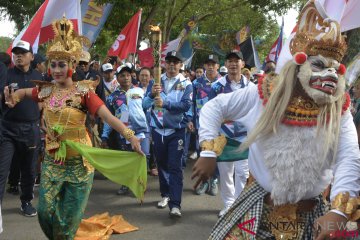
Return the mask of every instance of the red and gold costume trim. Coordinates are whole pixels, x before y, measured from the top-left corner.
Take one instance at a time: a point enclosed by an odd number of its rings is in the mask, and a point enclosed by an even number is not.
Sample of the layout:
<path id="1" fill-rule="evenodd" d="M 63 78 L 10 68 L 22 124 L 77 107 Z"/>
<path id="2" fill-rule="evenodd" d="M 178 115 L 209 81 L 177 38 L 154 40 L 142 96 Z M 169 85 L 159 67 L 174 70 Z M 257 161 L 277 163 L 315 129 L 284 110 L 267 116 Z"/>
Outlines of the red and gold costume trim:
<path id="1" fill-rule="evenodd" d="M 287 125 L 302 126 L 307 126 L 309 127 L 317 125 L 317 119 L 319 112 L 319 107 L 315 102 L 310 99 L 306 99 L 300 96 L 298 97 L 294 97 L 291 99 L 284 116 L 282 123 Z M 265 105 L 270 97 L 271 93 L 273 89 L 274 82 L 274 78 L 265 76 L 264 78 L 259 79 L 258 84 L 258 90 L 260 98 L 263 100 L 263 105 Z M 342 109 L 342 114 L 349 108 L 350 104 L 350 97 L 348 93 L 345 93 L 345 97 L 344 103 Z"/>

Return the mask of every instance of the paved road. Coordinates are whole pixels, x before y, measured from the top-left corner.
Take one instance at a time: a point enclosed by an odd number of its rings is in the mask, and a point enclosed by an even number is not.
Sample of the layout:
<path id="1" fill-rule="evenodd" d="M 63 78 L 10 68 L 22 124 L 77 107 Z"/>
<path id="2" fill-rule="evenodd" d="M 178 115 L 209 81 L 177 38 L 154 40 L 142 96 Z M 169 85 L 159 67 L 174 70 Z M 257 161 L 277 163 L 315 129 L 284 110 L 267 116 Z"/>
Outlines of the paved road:
<path id="1" fill-rule="evenodd" d="M 191 172 L 191 168 L 194 162 L 190 161 L 185 172 L 182 212 L 183 216 L 180 220 L 174 220 L 169 218 L 168 213 L 169 209 L 156 209 L 156 204 L 159 199 L 158 182 L 158 178 L 149 176 L 148 181 L 148 190 L 145 196 L 145 201 L 143 205 L 139 205 L 136 199 L 130 195 L 128 196 L 119 196 L 115 194 L 118 186 L 108 180 L 104 180 L 100 176 L 96 176 L 86 211 L 84 217 L 89 217 L 95 214 L 102 213 L 108 211 L 111 215 L 118 214 L 122 215 L 128 222 L 140 228 L 137 231 L 120 235 L 113 235 L 111 239 L 141 240 L 154 239 L 161 240 L 169 239 L 173 240 L 190 239 L 207 239 L 210 231 L 217 219 L 217 215 L 222 206 L 220 196 L 213 197 L 208 195 L 200 196 L 194 195 L 192 188 L 193 183 L 190 179 Z M 9 240 L 39 240 L 46 239 L 41 230 L 36 217 L 30 218 L 20 215 L 20 201 L 18 196 L 14 196 L 6 193 L 3 203 L 3 212 L 4 232 L 0 235 L 0 239 Z M 37 204 L 37 190 L 36 188 L 34 203 Z"/>

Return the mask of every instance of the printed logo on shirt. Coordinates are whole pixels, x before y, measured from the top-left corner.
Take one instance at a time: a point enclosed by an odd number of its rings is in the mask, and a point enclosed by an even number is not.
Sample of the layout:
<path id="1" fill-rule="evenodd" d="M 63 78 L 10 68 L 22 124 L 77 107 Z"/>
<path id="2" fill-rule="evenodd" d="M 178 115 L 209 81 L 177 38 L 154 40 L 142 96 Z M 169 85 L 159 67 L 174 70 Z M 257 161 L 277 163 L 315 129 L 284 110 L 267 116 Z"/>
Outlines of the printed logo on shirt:
<path id="1" fill-rule="evenodd" d="M 183 150 L 184 146 L 183 145 L 183 140 L 181 139 L 179 140 L 178 141 L 178 150 L 177 148 L 178 151 Z"/>

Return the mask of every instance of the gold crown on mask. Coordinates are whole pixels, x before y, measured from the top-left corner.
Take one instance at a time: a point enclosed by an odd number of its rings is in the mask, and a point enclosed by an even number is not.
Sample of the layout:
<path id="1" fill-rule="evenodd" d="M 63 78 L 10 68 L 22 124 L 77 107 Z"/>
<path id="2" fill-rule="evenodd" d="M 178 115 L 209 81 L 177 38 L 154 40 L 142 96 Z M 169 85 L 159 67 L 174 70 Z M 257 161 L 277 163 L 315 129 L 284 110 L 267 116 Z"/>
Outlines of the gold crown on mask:
<path id="1" fill-rule="evenodd" d="M 301 11 L 298 22 L 298 28 L 296 33 L 290 44 L 290 50 L 293 55 L 299 52 L 303 52 L 310 56 L 322 55 L 322 56 L 336 59 L 339 63 L 344 56 L 347 49 L 347 45 L 343 36 L 342 37 L 339 23 L 331 19 L 327 18 L 326 14 L 321 5 L 320 5 L 313 0 L 310 0 Z"/>
<path id="2" fill-rule="evenodd" d="M 80 36 L 74 31 L 73 23 L 64 16 L 62 19 L 59 19 L 52 22 L 52 26 L 55 36 L 53 40 L 49 43 L 46 54 L 49 60 L 54 59 L 72 61 L 78 61 L 79 58 L 82 51 L 82 45 L 89 45 L 89 41 L 86 37 Z"/>

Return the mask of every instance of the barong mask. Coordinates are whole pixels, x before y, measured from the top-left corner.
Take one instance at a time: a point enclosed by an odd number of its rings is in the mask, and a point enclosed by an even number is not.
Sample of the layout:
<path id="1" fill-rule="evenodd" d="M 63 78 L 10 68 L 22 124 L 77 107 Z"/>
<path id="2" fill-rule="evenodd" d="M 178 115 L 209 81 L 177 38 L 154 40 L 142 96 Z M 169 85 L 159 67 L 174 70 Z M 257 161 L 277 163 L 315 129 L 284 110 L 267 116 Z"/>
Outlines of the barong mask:
<path id="1" fill-rule="evenodd" d="M 345 53 L 347 48 L 345 40 L 341 33 L 339 23 L 328 18 L 322 6 L 316 1 L 313 0 L 308 2 L 300 14 L 298 25 L 298 29 L 290 44 L 290 50 L 293 56 L 293 60 L 299 67 L 298 77 L 302 86 L 307 94 L 319 105 L 332 103 L 338 100 L 342 97 L 345 89 L 345 82 L 342 76 L 345 72 L 345 67 L 340 63 Z"/>

